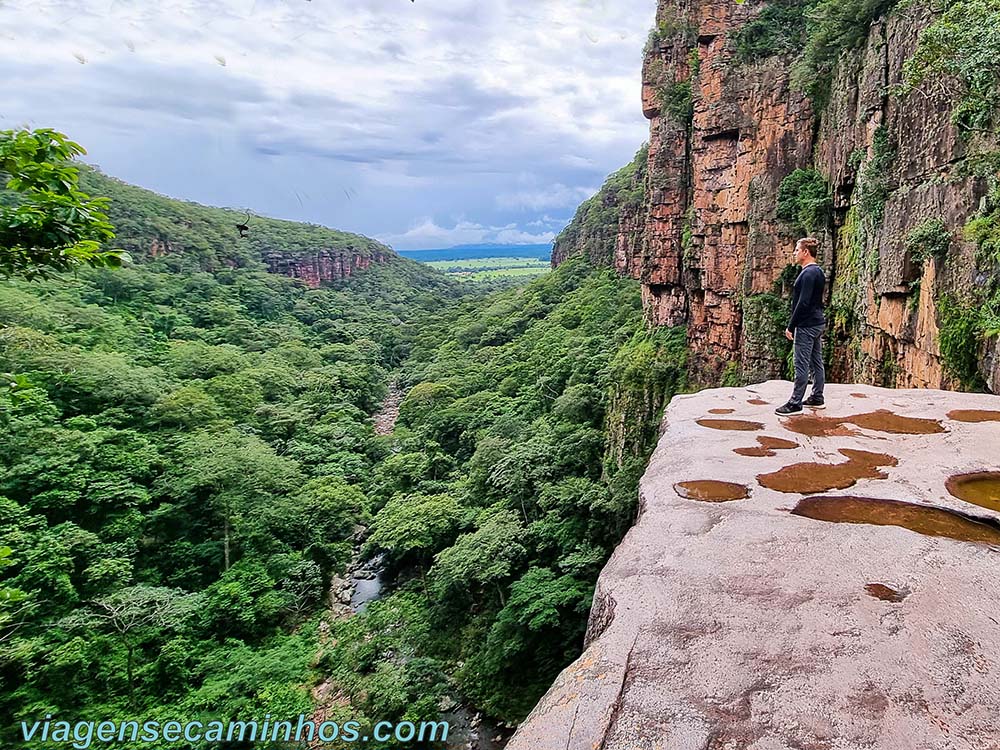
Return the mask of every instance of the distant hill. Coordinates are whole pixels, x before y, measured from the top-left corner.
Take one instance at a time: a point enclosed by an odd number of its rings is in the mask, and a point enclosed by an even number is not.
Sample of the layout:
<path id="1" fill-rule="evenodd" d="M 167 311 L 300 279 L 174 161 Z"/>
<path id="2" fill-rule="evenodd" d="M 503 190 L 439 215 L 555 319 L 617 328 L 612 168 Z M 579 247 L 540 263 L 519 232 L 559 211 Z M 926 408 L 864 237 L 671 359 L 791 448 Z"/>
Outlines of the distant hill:
<path id="1" fill-rule="evenodd" d="M 173 199 L 107 176 L 92 167 L 81 165 L 81 187 L 89 194 L 111 198 L 109 214 L 117 235 L 113 245 L 129 252 L 135 264 L 152 265 L 158 270 L 189 273 L 200 271 L 215 273 L 235 268 L 270 272 L 296 279 L 313 288 L 358 277 L 360 285 L 380 284 L 387 299 L 400 296 L 399 288 L 408 287 L 411 294 L 429 293 L 451 297 L 458 293 L 453 281 L 429 268 L 398 256 L 388 247 L 371 238 L 318 225 L 269 218 L 227 208 L 219 208 Z M 246 237 L 241 237 L 236 225 L 247 222 Z M 364 271 L 372 279 L 359 280 Z"/>
<path id="2" fill-rule="evenodd" d="M 396 250 L 399 255 L 421 262 L 510 257 L 515 258 L 536 258 L 547 262 L 550 258 L 552 246 L 550 242 L 545 244 L 516 245 L 482 244 L 476 245 L 463 245 L 439 249 L 411 250 Z"/>

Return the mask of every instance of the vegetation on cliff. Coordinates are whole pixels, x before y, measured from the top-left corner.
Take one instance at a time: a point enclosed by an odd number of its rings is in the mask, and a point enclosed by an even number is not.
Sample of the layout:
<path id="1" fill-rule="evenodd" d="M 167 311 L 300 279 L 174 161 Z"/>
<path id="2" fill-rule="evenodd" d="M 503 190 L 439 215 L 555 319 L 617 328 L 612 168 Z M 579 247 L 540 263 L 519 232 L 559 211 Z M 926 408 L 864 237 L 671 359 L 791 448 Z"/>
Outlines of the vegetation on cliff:
<path id="1" fill-rule="evenodd" d="M 920 33 L 917 50 L 904 67 L 904 80 L 897 93 L 907 93 L 917 88 L 928 87 L 947 96 L 955 102 L 951 117 L 952 122 L 965 134 L 986 133 L 996 135 L 1000 110 L 1000 76 L 996 62 L 1000 53 L 1000 4 L 995 0 L 948 0 L 942 12 Z"/>
<path id="2" fill-rule="evenodd" d="M 833 202 L 828 184 L 821 174 L 814 169 L 796 169 L 780 182 L 777 199 L 776 212 L 777 217 L 786 221 L 802 232 L 809 234 L 826 229 L 830 222 Z"/>
<path id="3" fill-rule="evenodd" d="M 872 23 L 889 11 L 897 4 L 898 0 L 821 0 L 807 5 L 806 40 L 793 69 L 793 84 L 808 94 L 818 106 L 824 104 L 828 96 L 835 64 L 843 51 L 858 47 L 866 40 Z"/>
<path id="4" fill-rule="evenodd" d="M 766 3 L 760 12 L 745 23 L 732 36 L 732 43 L 739 63 L 750 63 L 775 55 L 787 55 L 799 53 L 806 38 L 807 11 L 816 5 L 817 0 L 776 0 Z"/>
<path id="5" fill-rule="evenodd" d="M 770 0 L 732 35 L 731 43 L 735 52 L 736 61 L 742 64 L 751 63 L 776 55 L 785 55 L 793 58 L 792 78 L 794 86 L 808 94 L 815 104 L 822 106 L 827 99 L 835 65 L 842 52 L 860 46 L 867 38 L 871 24 L 898 4 L 899 0 Z"/>
<path id="6" fill-rule="evenodd" d="M 596 264 L 610 266 L 620 219 L 624 215 L 636 215 L 644 204 L 645 199 L 648 144 L 640 148 L 630 163 L 607 178 L 598 192 L 578 207 L 572 220 L 555 239 L 552 256 L 555 263 L 574 254 L 581 254 Z"/>
<path id="7" fill-rule="evenodd" d="M 268 255 L 277 254 L 292 260 L 323 251 L 349 256 L 371 257 L 376 254 L 394 256 L 390 249 L 370 238 L 321 226 L 255 216 L 249 217 L 247 236 L 242 237 L 236 227 L 247 220 L 247 213 L 240 210 L 217 208 L 172 199 L 113 179 L 92 168 L 81 166 L 80 185 L 90 193 L 110 199 L 108 214 L 118 233 L 113 246 L 124 250 L 139 260 L 153 255 L 161 261 L 157 267 L 172 272 L 212 272 L 229 267 L 265 270 Z M 445 290 L 447 282 L 431 274 L 426 274 L 426 284 Z"/>
<path id="8" fill-rule="evenodd" d="M 983 203 L 983 209 L 973 216 L 964 227 L 964 237 L 977 245 L 975 262 L 983 282 L 960 297 L 953 294 L 941 295 L 936 300 L 940 333 L 939 344 L 943 360 L 951 373 L 969 390 L 982 390 L 985 384 L 979 368 L 979 352 L 989 339 L 1000 336 L 1000 188 L 993 177 L 992 190 Z"/>

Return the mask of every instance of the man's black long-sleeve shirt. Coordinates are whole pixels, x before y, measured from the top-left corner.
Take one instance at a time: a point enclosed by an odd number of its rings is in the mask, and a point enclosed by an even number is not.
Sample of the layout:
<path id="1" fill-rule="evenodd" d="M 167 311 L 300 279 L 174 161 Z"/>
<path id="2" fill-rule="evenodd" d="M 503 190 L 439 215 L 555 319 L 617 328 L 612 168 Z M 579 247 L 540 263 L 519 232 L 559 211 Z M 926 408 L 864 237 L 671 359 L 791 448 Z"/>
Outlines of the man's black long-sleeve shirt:
<path id="1" fill-rule="evenodd" d="M 821 267 L 814 263 L 804 267 L 793 284 L 792 311 L 787 330 L 793 331 L 798 327 L 812 327 L 826 324 L 822 304 L 825 282 L 825 275 Z"/>

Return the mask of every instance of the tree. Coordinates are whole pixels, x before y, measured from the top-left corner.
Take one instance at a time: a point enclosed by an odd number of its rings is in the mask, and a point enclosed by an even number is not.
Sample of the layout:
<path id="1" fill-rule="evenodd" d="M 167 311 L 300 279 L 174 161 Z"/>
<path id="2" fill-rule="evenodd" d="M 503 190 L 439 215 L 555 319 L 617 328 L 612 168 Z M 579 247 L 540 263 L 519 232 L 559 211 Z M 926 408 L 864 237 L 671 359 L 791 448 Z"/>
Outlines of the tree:
<path id="1" fill-rule="evenodd" d="M 0 131 L 0 178 L 15 195 L 0 204 L 0 275 L 28 278 L 46 277 L 51 271 L 64 271 L 79 265 L 119 267 L 123 258 L 122 251 L 102 249 L 102 244 L 114 239 L 114 230 L 106 214 L 108 199 L 93 198 L 78 189 L 78 169 L 69 162 L 73 157 L 86 153 L 82 147 L 52 129 Z"/>
<path id="2" fill-rule="evenodd" d="M 489 514 L 476 531 L 461 535 L 454 545 L 437 554 L 431 573 L 434 592 L 440 596 L 445 596 L 450 589 L 467 590 L 471 587 L 494 586 L 499 595 L 501 606 L 505 603 L 501 583 L 509 579 L 527 553 L 524 544 L 525 530 L 516 511 L 501 509 Z"/>
<path id="3" fill-rule="evenodd" d="M 390 500 L 376 515 L 371 526 L 371 534 L 366 545 L 366 551 L 385 550 L 399 563 L 410 556 L 418 560 L 427 560 L 436 552 L 448 546 L 461 514 L 461 509 L 457 501 L 450 495 L 432 495 L 415 494 L 411 495 L 398 495 Z"/>
<path id="4" fill-rule="evenodd" d="M 18 616 L 25 611 L 27 605 L 13 606 L 23 601 L 28 597 L 25 593 L 15 588 L 0 586 L 0 643 L 9 638 L 22 623 L 18 620 Z M 10 558 L 12 551 L 10 547 L 0 547 L 0 570 L 14 563 Z"/>
<path id="5" fill-rule="evenodd" d="M 233 531 L 241 532 L 247 517 L 255 517 L 264 505 L 292 489 L 302 479 L 294 461 L 277 456 L 269 446 L 258 438 L 231 429 L 218 431 L 204 430 L 183 438 L 176 452 L 177 465 L 161 478 L 161 487 L 170 495 L 209 506 L 222 522 L 224 570 L 229 570 Z"/>
<path id="6" fill-rule="evenodd" d="M 77 612 L 64 620 L 63 624 L 68 627 L 90 626 L 108 630 L 120 638 L 125 647 L 127 655 L 127 678 L 130 702 L 134 702 L 134 654 L 137 647 L 163 630 L 177 629 L 191 615 L 201 602 L 201 596 L 194 594 L 186 594 L 183 590 L 141 585 L 137 585 L 123 589 L 93 602 L 91 610 Z"/>

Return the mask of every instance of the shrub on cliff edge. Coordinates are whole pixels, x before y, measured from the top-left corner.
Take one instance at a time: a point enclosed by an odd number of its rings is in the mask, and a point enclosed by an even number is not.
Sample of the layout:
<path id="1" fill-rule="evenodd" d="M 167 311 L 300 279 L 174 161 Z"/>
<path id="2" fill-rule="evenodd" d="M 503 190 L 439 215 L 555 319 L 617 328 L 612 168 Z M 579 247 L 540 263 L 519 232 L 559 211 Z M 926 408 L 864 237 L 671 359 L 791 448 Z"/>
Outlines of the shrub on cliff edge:
<path id="1" fill-rule="evenodd" d="M 822 106 L 828 97 L 834 66 L 843 51 L 859 46 L 865 41 L 872 23 L 896 5 L 897 0 L 823 0 L 807 13 L 807 38 L 802 54 L 792 71 L 792 80 L 795 87 L 806 92 L 816 105 Z"/>
<path id="2" fill-rule="evenodd" d="M 808 234 L 816 230 L 825 228 L 829 224 L 832 207 L 832 199 L 828 184 L 821 174 L 814 169 L 797 169 L 782 180 L 777 197 L 777 216 Z"/>
<path id="3" fill-rule="evenodd" d="M 945 93 L 954 103 L 950 120 L 964 134 L 979 132 L 997 133 L 998 115 L 1000 111 L 1000 75 L 996 63 L 1000 55 L 1000 2 L 996 0 L 949 0 L 945 11 L 920 33 L 916 51 L 903 67 L 903 82 L 895 91 L 903 95 L 917 88 L 927 88 L 936 93 Z"/>

